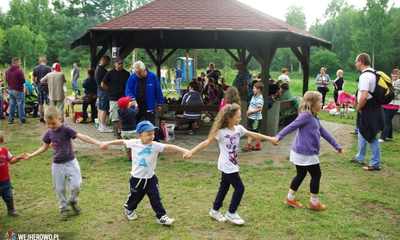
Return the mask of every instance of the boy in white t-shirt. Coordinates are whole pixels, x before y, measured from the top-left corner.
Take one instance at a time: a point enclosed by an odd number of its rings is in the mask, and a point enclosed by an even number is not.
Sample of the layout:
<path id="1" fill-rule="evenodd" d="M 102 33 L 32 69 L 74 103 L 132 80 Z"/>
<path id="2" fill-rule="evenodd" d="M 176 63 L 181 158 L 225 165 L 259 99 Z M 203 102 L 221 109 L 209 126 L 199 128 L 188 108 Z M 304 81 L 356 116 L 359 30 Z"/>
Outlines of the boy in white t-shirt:
<path id="1" fill-rule="evenodd" d="M 100 146 L 103 149 L 107 149 L 110 144 L 117 145 L 126 145 L 127 148 L 131 148 L 132 156 L 132 168 L 130 182 L 130 192 L 126 204 L 124 205 L 126 214 L 129 220 L 134 220 L 138 219 L 137 215 L 134 212 L 140 202 L 147 193 L 153 209 L 156 214 L 157 222 L 162 225 L 171 225 L 175 220 L 166 215 L 166 212 L 162 204 L 158 184 L 158 179 L 154 171 L 156 166 L 158 154 L 165 149 L 181 152 L 183 154 L 188 154 L 188 150 L 174 145 L 164 144 L 154 141 L 154 129 L 158 128 L 148 121 L 146 120 L 141 122 L 137 125 L 136 132 L 139 139 L 121 140 L 115 140 L 101 143 Z"/>

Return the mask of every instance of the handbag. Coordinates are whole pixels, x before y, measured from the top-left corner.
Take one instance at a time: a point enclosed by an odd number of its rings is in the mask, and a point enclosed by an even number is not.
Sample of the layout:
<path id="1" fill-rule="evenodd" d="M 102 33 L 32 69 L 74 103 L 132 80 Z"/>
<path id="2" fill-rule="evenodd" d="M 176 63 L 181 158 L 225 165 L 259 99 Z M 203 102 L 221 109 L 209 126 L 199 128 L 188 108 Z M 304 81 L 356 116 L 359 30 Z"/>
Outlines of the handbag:
<path id="1" fill-rule="evenodd" d="M 90 93 L 88 94 L 84 94 L 83 99 L 84 102 L 89 103 L 94 99 L 98 98 L 97 97 L 97 94 Z M 90 80 L 89 83 L 89 87 L 90 89 L 91 82 Z"/>

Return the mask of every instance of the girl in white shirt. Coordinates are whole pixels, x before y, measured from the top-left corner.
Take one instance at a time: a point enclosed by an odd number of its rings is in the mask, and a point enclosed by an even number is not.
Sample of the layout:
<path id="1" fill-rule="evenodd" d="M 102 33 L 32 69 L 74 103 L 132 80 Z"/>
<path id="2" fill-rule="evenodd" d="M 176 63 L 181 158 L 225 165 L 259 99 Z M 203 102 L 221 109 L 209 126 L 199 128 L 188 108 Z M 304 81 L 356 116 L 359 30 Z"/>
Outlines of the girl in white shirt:
<path id="1" fill-rule="evenodd" d="M 267 140 L 272 142 L 272 138 L 261 134 L 247 131 L 243 126 L 239 125 L 241 118 L 241 106 L 233 102 L 233 104 L 226 104 L 219 112 L 209 134 L 208 139 L 204 141 L 190 151 L 188 157 L 197 152 L 205 148 L 215 141 L 217 140 L 219 145 L 220 151 L 218 162 L 218 168 L 221 172 L 221 180 L 219 189 L 213 205 L 209 212 L 210 216 L 220 222 L 225 222 L 227 219 L 233 223 L 239 225 L 243 225 L 245 221 L 240 217 L 236 211 L 241 201 L 245 189 L 239 174 L 239 169 L 237 160 L 238 156 L 239 144 L 240 137 L 243 135 L 257 139 Z M 234 190 L 231 202 L 229 208 L 224 217 L 219 210 L 222 206 L 223 202 L 231 184 L 233 186 Z"/>

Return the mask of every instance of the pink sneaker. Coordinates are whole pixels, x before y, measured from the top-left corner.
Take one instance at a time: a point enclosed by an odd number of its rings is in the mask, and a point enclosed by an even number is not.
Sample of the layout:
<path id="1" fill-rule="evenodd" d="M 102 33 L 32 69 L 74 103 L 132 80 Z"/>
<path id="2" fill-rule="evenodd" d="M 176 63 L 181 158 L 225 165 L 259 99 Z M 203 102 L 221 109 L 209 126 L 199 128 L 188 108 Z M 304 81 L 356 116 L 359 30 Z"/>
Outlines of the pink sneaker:
<path id="1" fill-rule="evenodd" d="M 193 130 L 189 130 L 188 133 L 189 135 L 193 135 L 194 131 L 193 133 Z"/>

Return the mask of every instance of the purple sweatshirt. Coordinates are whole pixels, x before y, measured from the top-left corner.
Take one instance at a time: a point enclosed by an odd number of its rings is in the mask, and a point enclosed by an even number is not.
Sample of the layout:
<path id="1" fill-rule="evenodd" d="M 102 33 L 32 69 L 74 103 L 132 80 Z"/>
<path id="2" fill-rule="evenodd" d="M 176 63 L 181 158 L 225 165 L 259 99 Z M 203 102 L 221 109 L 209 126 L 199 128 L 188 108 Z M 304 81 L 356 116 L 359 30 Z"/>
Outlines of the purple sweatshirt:
<path id="1" fill-rule="evenodd" d="M 21 92 L 24 92 L 24 88 L 25 78 L 23 71 L 18 67 L 14 65 L 11 65 L 5 73 L 6 80 L 8 84 L 9 89 Z"/>
<path id="2" fill-rule="evenodd" d="M 301 112 L 297 118 L 290 124 L 280 131 L 276 136 L 279 140 L 283 139 L 286 135 L 298 129 L 296 135 L 292 144 L 291 150 L 299 154 L 308 155 L 318 155 L 320 148 L 320 138 L 321 136 L 328 142 L 337 150 L 340 151 L 341 147 L 338 142 L 334 139 L 330 133 L 324 129 L 320 122 L 318 118 L 311 115 L 307 112 Z"/>

